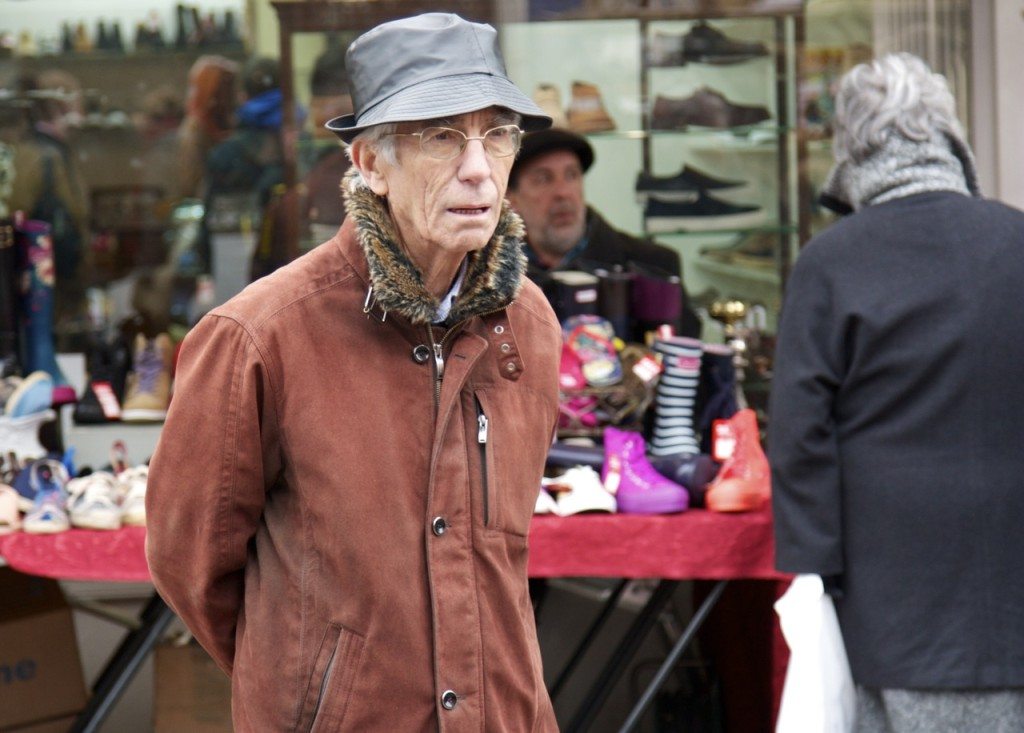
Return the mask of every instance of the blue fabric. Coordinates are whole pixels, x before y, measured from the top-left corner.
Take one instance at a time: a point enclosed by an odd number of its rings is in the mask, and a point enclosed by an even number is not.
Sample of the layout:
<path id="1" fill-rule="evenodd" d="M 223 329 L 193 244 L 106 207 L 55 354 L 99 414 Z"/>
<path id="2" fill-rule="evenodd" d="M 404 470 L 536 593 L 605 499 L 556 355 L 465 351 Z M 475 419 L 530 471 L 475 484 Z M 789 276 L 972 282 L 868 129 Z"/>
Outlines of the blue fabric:
<path id="1" fill-rule="evenodd" d="M 239 126 L 272 129 L 279 129 L 283 121 L 283 99 L 282 92 L 278 89 L 274 89 L 253 97 L 244 103 L 238 110 Z M 305 110 L 296 104 L 295 111 L 297 123 L 301 124 L 305 118 Z"/>

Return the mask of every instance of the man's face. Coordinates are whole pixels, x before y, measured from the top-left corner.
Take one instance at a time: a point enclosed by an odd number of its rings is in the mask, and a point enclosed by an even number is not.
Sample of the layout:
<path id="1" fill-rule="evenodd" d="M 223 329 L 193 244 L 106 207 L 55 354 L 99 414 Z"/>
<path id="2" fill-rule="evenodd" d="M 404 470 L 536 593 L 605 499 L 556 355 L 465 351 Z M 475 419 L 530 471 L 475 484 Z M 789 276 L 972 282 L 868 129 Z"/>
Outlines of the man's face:
<path id="1" fill-rule="evenodd" d="M 376 194 L 386 196 L 392 217 L 411 256 L 421 269 L 440 259 L 459 259 L 468 252 L 480 249 L 491 239 L 497 225 L 514 156 L 495 157 L 485 151 L 481 140 L 469 141 L 461 154 L 450 160 L 439 160 L 422 153 L 418 137 L 399 136 L 394 138 L 397 148 L 398 165 L 393 165 L 380 156 L 376 156 L 373 175 L 365 176 Z M 442 120 L 399 124 L 398 133 L 417 132 L 428 127 L 449 127 L 460 131 L 469 137 L 477 137 L 494 127 L 508 123 L 507 114 L 493 108 Z"/>
<path id="2" fill-rule="evenodd" d="M 524 220 L 529 243 L 536 253 L 554 265 L 580 241 L 584 234 L 586 211 L 583 192 L 583 171 L 578 157 L 569 150 L 557 150 L 540 156 L 528 163 L 519 173 L 516 187 L 509 191 L 508 197 L 511 204 Z"/>

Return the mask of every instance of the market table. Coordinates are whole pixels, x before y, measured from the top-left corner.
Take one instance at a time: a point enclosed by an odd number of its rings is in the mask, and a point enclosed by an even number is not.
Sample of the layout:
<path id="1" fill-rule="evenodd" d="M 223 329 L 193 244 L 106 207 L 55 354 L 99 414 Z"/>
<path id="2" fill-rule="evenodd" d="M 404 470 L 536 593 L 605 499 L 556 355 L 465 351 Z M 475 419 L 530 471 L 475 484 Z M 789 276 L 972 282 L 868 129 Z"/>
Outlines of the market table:
<path id="1" fill-rule="evenodd" d="M 552 687 L 555 696 L 611 613 L 628 578 L 658 578 L 660 582 L 606 664 L 565 730 L 569 733 L 586 730 L 596 717 L 602 704 L 682 580 L 702 579 L 718 581 L 699 608 L 630 714 L 621 731 L 631 731 L 731 579 L 784 579 L 773 568 L 774 549 L 770 511 L 727 515 L 695 509 L 681 514 L 660 516 L 614 515 L 536 516 L 531 524 L 529 574 L 536 578 L 573 577 L 623 578 Z M 145 528 L 129 527 L 113 532 L 77 530 L 51 535 L 14 534 L 0 537 L 0 554 L 15 571 L 64 580 L 112 582 L 148 582 L 150 578 L 144 555 Z M 77 719 L 73 731 L 95 731 L 175 616 L 155 593 L 141 614 L 139 628 L 130 631 L 94 684 L 90 703 Z"/>

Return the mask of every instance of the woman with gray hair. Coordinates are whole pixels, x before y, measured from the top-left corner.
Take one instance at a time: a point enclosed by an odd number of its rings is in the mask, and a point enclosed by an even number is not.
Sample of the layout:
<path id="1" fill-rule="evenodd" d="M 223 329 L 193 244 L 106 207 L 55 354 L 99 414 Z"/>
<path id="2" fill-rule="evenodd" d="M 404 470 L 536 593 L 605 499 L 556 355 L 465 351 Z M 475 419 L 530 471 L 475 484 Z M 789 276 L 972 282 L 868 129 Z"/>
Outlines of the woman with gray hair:
<path id="1" fill-rule="evenodd" d="M 778 569 L 822 575 L 832 592 L 858 693 L 857 731 L 1024 731 L 1024 579 L 1020 566 L 1024 517 L 1024 378 L 1024 321 L 1018 317 L 1024 280 L 1024 212 L 980 197 L 973 159 L 955 115 L 953 98 L 944 79 L 912 55 L 898 53 L 854 68 L 842 79 L 838 95 L 833 168 L 823 189 L 823 202 L 850 214 L 811 240 L 802 251 L 788 282 L 778 336 L 769 422 Z"/>

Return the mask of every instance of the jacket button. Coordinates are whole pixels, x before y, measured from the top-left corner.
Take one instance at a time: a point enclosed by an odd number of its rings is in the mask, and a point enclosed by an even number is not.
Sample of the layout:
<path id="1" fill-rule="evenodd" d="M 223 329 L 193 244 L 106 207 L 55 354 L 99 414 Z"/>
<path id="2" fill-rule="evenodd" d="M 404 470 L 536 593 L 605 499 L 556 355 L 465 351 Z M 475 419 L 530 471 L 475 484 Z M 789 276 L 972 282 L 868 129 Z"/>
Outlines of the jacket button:
<path id="1" fill-rule="evenodd" d="M 421 344 L 413 348 L 412 355 L 414 361 L 420 364 L 426 363 L 430 357 L 430 349 L 425 345 Z"/>
<path id="2" fill-rule="evenodd" d="M 441 704 L 444 709 L 449 710 L 453 710 L 456 706 L 458 702 L 458 696 L 453 690 L 445 690 L 441 696 Z"/>
<path id="3" fill-rule="evenodd" d="M 509 343 L 502 343 L 500 347 L 500 349 L 502 353 L 506 353 L 510 352 L 512 347 Z"/>
<path id="4" fill-rule="evenodd" d="M 441 516 L 433 518 L 431 525 L 433 534 L 439 537 L 445 533 L 448 527 L 446 520 Z"/>
<path id="5" fill-rule="evenodd" d="M 493 330 L 495 334 L 500 335 L 504 333 L 505 329 L 503 325 L 496 325 Z"/>
<path id="6" fill-rule="evenodd" d="M 514 362 L 507 362 L 505 366 L 505 370 L 510 373 L 515 372 L 516 370 L 516 366 Z"/>

